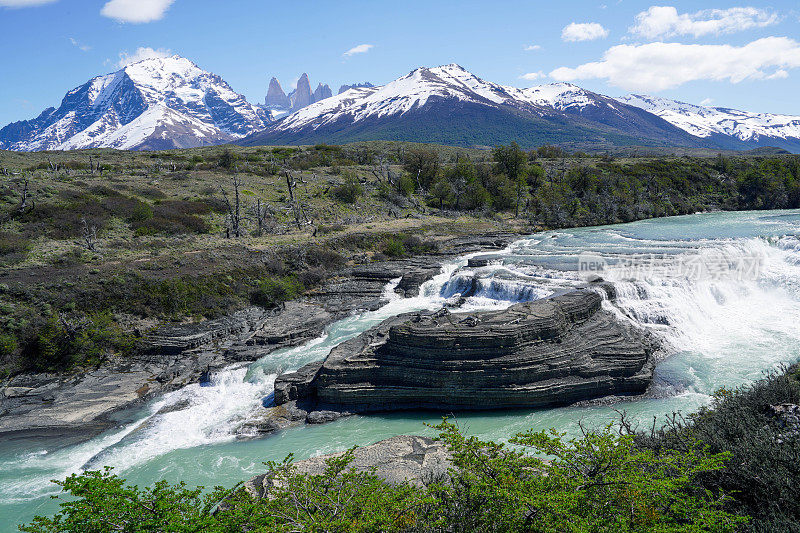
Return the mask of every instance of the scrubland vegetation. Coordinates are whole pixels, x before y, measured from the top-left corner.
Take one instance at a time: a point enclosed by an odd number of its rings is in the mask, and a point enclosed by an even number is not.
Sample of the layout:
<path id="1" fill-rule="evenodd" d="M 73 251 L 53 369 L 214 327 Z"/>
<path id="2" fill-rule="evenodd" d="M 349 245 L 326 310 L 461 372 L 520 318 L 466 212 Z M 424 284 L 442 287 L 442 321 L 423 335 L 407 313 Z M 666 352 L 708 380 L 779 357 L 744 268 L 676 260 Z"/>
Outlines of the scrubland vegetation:
<path id="1" fill-rule="evenodd" d="M 800 207 L 800 160 L 794 156 L 643 157 L 625 158 L 571 154 L 549 145 L 527 153 L 515 145 L 482 150 L 406 143 L 373 142 L 340 146 L 282 147 L 218 147 L 160 152 L 123 152 L 100 150 L 24 154 L 0 151 L 0 372 L 60 371 L 91 366 L 136 350 L 140 336 L 162 323 L 214 317 L 250 304 L 272 306 L 310 290 L 348 264 L 434 252 L 443 236 L 496 231 L 532 232 L 539 229 L 612 223 L 716 209 L 764 209 Z"/>

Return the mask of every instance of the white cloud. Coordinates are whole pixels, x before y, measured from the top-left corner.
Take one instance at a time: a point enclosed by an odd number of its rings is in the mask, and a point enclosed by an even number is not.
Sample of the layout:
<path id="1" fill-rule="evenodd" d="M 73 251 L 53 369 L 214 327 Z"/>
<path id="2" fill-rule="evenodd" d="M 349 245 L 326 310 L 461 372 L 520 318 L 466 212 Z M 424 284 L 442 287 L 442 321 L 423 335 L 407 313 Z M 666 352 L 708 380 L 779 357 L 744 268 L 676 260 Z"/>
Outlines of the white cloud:
<path id="1" fill-rule="evenodd" d="M 168 57 L 173 55 L 171 50 L 162 48 L 156 49 L 148 47 L 139 47 L 134 53 L 130 54 L 127 51 L 119 53 L 119 61 L 114 65 L 118 68 L 122 68 L 133 63 L 147 59 Z"/>
<path id="2" fill-rule="evenodd" d="M 82 44 L 75 39 L 71 37 L 70 36 L 69 40 L 73 46 L 77 47 L 80 51 L 87 52 L 92 49 L 91 48 L 90 46 Z"/>
<path id="3" fill-rule="evenodd" d="M 173 4 L 175 0 L 110 0 L 105 4 L 101 10 L 101 15 L 114 19 L 120 22 L 141 23 L 153 22 L 162 19 L 169 7 Z"/>
<path id="4" fill-rule="evenodd" d="M 539 71 L 537 72 L 533 72 L 524 74 L 519 77 L 521 79 L 532 81 L 544 78 L 548 77 L 547 76 L 543 71 Z"/>
<path id="5" fill-rule="evenodd" d="M 787 37 L 770 37 L 757 40 L 743 46 L 686 44 L 657 42 L 639 45 L 618 45 L 607 50 L 600 61 L 587 63 L 574 68 L 562 67 L 551 72 L 549 76 L 560 81 L 572 81 L 586 79 L 606 79 L 609 84 L 629 90 L 658 91 L 677 87 L 688 82 L 700 80 L 728 81 L 735 84 L 745 80 L 774 79 L 788 76 L 788 70 L 800 67 L 800 43 Z"/>
<path id="6" fill-rule="evenodd" d="M 589 23 L 572 23 L 563 28 L 562 33 L 562 40 L 569 42 L 574 42 L 594 40 L 598 39 L 605 38 L 609 35 L 609 31 L 600 24 L 595 22 Z"/>
<path id="7" fill-rule="evenodd" d="M 711 98 L 704 98 L 700 103 L 701 106 L 708 106 L 712 104 L 714 100 Z"/>
<path id="8" fill-rule="evenodd" d="M 652 6 L 646 11 L 639 13 L 636 17 L 636 24 L 630 28 L 630 33 L 644 38 L 655 39 L 680 35 L 691 35 L 695 38 L 711 34 L 715 35 L 726 34 L 749 29 L 769 26 L 778 23 L 780 19 L 778 15 L 770 11 L 751 7 L 737 7 L 726 9 L 712 9 L 699 11 L 691 14 L 687 13 L 679 14 L 676 8 L 671 6 Z"/>
<path id="9" fill-rule="evenodd" d="M 541 50 L 542 47 L 539 45 L 528 45 L 524 47 L 525 52 L 526 51 L 536 51 Z"/>
<path id="10" fill-rule="evenodd" d="M 375 46 L 371 44 L 360 44 L 350 49 L 343 54 L 343 56 L 348 57 L 358 54 L 362 54 L 367 52 Z"/>
<path id="11" fill-rule="evenodd" d="M 54 3 L 59 0 L 0 0 L 0 6 L 16 8 L 29 7 L 35 7 L 47 4 Z"/>
<path id="12" fill-rule="evenodd" d="M 789 75 L 787 70 L 785 69 L 780 69 L 767 76 L 766 79 L 770 80 L 779 79 L 784 79 L 788 78 Z"/>

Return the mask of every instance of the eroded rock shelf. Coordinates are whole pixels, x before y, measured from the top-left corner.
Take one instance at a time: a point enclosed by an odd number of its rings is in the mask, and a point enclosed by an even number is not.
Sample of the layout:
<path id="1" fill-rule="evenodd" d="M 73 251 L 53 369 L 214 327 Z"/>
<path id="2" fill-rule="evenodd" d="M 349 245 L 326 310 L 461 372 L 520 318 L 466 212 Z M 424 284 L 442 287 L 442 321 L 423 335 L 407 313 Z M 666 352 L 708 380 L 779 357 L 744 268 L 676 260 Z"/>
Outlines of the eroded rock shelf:
<path id="1" fill-rule="evenodd" d="M 609 395 L 639 394 L 645 391 L 652 379 L 656 342 L 650 335 L 620 320 L 612 313 L 602 309 L 602 298 L 596 290 L 584 289 L 537 301 L 517 304 L 503 311 L 452 314 L 444 310 L 436 313 L 403 315 L 392 319 L 333 349 L 325 361 L 309 364 L 295 372 L 279 376 L 275 385 L 275 400 L 278 405 L 298 402 L 312 410 L 328 410 L 346 412 L 365 412 L 423 408 L 445 409 L 484 409 L 562 405 Z M 613 297 L 613 288 L 604 285 L 604 289 Z"/>

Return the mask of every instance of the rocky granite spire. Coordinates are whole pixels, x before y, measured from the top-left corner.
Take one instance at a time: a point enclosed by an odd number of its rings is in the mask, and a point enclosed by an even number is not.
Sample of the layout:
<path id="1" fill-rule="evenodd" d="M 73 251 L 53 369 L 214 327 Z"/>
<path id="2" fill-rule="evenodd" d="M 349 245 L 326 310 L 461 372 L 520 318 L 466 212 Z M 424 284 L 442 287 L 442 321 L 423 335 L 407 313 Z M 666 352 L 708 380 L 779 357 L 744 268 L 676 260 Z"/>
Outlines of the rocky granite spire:
<path id="1" fill-rule="evenodd" d="M 313 102 L 317 102 L 322 100 L 333 96 L 331 88 L 327 84 L 323 85 L 324 84 L 319 83 L 313 94 Z"/>
<path id="2" fill-rule="evenodd" d="M 304 72 L 297 83 L 297 87 L 290 95 L 290 102 L 292 111 L 295 111 L 305 107 L 313 103 L 313 95 L 310 86 L 308 75 Z"/>
<path id="3" fill-rule="evenodd" d="M 361 82 L 363 83 L 358 83 L 350 85 L 344 84 L 346 85 L 341 85 L 337 94 L 341 94 L 346 91 L 353 88 L 371 88 L 376 87 L 372 83 L 368 82 Z"/>
<path id="4" fill-rule="evenodd" d="M 265 103 L 268 108 L 276 108 L 285 109 L 289 107 L 289 100 L 282 88 L 277 78 L 273 77 L 270 81 Z"/>

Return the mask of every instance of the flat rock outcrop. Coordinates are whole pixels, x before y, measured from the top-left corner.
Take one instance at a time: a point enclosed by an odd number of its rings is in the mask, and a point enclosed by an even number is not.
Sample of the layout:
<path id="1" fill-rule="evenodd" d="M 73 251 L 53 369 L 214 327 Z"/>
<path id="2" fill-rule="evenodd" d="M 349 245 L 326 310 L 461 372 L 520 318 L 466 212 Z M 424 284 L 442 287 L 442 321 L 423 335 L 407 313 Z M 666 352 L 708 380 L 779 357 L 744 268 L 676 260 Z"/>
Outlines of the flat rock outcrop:
<path id="1" fill-rule="evenodd" d="M 583 289 L 532 302 L 517 304 L 505 310 L 467 314 L 451 314 L 445 310 L 429 315 L 420 314 L 397 317 L 333 349 L 322 365 L 315 363 L 278 378 L 275 385 L 275 400 L 278 405 L 291 401 L 305 402 L 321 409 L 338 409 L 351 412 L 363 412 L 421 408 L 448 409 L 482 409 L 562 405 L 609 395 L 639 394 L 645 391 L 652 379 L 656 342 L 649 334 L 620 321 L 612 313 L 602 309 L 602 298 L 595 290 Z"/>
<path id="2" fill-rule="evenodd" d="M 367 472 L 374 468 L 375 474 L 386 482 L 394 484 L 408 483 L 417 486 L 443 478 L 451 465 L 450 454 L 445 446 L 427 437 L 415 436 L 396 436 L 371 445 L 356 448 L 350 466 L 360 472 Z M 275 485 L 275 481 L 267 474 L 262 474 L 245 483 L 244 488 L 254 497 L 263 499 Z M 314 475 L 322 474 L 325 469 L 325 460 L 343 455 L 339 453 L 308 459 L 294 463 L 296 472 Z"/>

